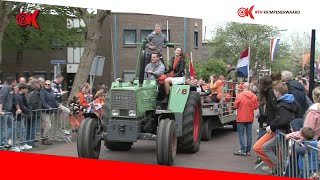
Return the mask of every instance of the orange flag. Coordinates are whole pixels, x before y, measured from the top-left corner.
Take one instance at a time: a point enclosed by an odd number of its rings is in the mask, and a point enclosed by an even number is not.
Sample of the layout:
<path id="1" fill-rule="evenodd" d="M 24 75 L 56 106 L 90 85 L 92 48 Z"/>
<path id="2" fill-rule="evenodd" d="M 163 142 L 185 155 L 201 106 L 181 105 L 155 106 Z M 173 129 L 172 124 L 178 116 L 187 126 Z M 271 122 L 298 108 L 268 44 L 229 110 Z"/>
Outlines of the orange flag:
<path id="1" fill-rule="evenodd" d="M 302 67 L 304 67 L 309 59 L 310 57 L 310 53 L 306 53 L 305 55 L 304 53 L 303 60 Z"/>

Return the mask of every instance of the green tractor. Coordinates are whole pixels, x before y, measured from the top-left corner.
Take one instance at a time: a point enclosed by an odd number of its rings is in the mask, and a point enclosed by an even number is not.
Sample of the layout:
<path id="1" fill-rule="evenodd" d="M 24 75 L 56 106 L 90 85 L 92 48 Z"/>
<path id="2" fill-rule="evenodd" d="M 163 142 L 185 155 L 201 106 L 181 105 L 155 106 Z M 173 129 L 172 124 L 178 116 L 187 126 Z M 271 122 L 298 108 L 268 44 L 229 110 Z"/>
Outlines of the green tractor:
<path id="1" fill-rule="evenodd" d="M 98 159 L 100 152 L 102 139 L 107 149 L 118 151 L 126 151 L 130 150 L 134 142 L 141 140 L 156 140 L 156 152 L 158 164 L 163 165 L 173 165 L 175 158 L 177 152 L 192 153 L 198 152 L 202 133 L 202 112 L 200 96 L 196 91 L 196 88 L 186 84 L 172 85 L 169 98 L 169 101 L 166 105 L 161 102 L 164 97 L 164 88 L 159 84 L 155 78 L 145 78 L 145 57 L 146 59 L 145 49 L 146 41 L 144 41 L 140 49 L 136 71 L 136 78 L 129 82 L 118 81 L 113 83 L 106 99 L 106 104 L 102 118 L 92 113 L 83 115 L 87 117 L 81 122 L 78 133 L 77 144 L 78 156 L 84 158 L 91 158 Z"/>

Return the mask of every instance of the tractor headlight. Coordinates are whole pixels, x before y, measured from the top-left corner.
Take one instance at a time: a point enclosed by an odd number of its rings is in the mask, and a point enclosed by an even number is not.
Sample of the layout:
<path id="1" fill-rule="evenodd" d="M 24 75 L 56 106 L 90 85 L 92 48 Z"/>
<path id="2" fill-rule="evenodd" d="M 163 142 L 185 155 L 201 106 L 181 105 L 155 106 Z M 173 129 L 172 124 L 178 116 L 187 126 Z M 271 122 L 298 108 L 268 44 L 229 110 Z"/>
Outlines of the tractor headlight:
<path id="1" fill-rule="evenodd" d="M 132 116 L 130 117 L 136 116 L 136 110 L 130 110 L 129 112 L 129 116 Z"/>
<path id="2" fill-rule="evenodd" d="M 112 111 L 112 116 L 119 116 L 120 111 L 115 109 L 113 110 Z"/>

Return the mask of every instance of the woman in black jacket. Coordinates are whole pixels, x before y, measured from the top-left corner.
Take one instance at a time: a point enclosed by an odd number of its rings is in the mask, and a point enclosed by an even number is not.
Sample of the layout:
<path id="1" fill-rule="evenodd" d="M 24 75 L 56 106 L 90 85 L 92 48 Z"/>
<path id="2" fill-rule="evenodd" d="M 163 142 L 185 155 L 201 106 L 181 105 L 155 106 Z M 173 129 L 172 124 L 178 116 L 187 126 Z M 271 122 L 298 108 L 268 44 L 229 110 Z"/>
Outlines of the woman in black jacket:
<path id="1" fill-rule="evenodd" d="M 262 147 L 266 142 L 273 138 L 273 136 L 269 136 L 268 138 L 260 139 L 262 137 L 266 134 L 266 127 L 270 125 L 271 122 L 276 118 L 277 106 L 277 99 L 272 88 L 273 84 L 277 79 L 274 78 L 266 75 L 259 79 L 259 90 L 260 94 L 259 101 L 259 118 L 258 116 L 259 128 L 257 141 L 255 144 L 253 148 L 255 152 L 259 151 L 259 152 L 263 153 Z M 258 158 L 256 164 L 260 164 L 261 160 L 258 155 Z"/>
<path id="2" fill-rule="evenodd" d="M 171 58 L 170 63 L 168 70 L 165 71 L 164 74 L 167 74 L 168 78 L 165 79 L 164 84 L 166 95 L 164 101 L 163 99 L 163 103 L 167 103 L 169 98 L 170 88 L 171 85 L 174 84 L 180 84 L 184 83 L 185 79 L 184 74 L 185 76 L 185 56 L 183 52 L 182 53 L 182 48 L 176 48 L 175 51 L 175 56 Z"/>

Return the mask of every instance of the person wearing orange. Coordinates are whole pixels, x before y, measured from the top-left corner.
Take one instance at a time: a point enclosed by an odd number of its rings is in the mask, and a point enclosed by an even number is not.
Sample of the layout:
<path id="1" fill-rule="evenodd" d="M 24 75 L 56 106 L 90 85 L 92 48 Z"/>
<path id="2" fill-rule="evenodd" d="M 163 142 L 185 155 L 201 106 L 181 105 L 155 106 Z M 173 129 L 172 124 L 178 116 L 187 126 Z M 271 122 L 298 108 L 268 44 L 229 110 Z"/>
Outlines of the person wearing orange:
<path id="1" fill-rule="evenodd" d="M 211 78 L 210 86 L 211 94 L 211 98 L 212 102 L 218 103 L 221 98 L 222 89 L 223 85 L 223 82 L 219 79 L 218 79 L 216 75 L 212 75 Z"/>
<path id="2" fill-rule="evenodd" d="M 77 132 L 80 124 L 80 122 L 82 118 L 82 114 L 84 110 L 82 106 L 80 106 L 79 99 L 79 97 L 78 96 L 74 96 L 72 100 L 69 105 L 70 111 L 71 109 L 72 114 L 69 115 L 69 119 L 71 124 L 71 127 L 73 132 Z"/>
<path id="3" fill-rule="evenodd" d="M 87 101 L 86 97 L 89 87 L 90 87 L 88 83 L 85 83 L 84 85 L 79 92 L 78 91 L 77 98 L 78 98 L 77 103 L 85 109 L 91 106 Z M 84 113 L 81 111 L 78 113 L 70 115 L 70 120 L 72 125 L 72 129 L 76 132 L 77 132 L 77 130 L 83 117 L 82 114 Z"/>
<path id="4" fill-rule="evenodd" d="M 90 87 L 88 83 L 85 83 L 85 84 L 78 93 L 77 95 L 79 98 L 79 104 L 84 107 L 87 108 L 91 106 L 87 100 L 86 96 L 87 97 L 88 90 Z"/>
<path id="5" fill-rule="evenodd" d="M 93 102 L 93 103 L 95 106 L 95 113 L 96 111 L 100 118 L 102 115 L 102 109 L 104 108 L 102 108 L 105 103 L 105 94 L 104 89 L 100 89 L 97 93 L 97 97 Z"/>
<path id="6" fill-rule="evenodd" d="M 240 144 L 240 150 L 236 152 L 234 152 L 234 155 L 238 155 L 243 156 L 250 155 L 251 148 L 252 144 L 252 126 L 254 119 L 254 112 L 258 107 L 259 104 L 258 99 L 256 95 L 250 91 L 250 85 L 247 81 L 243 86 L 244 91 L 240 93 L 236 98 L 234 104 L 234 109 L 237 109 L 237 115 L 236 119 L 237 123 L 237 130 L 239 138 Z M 244 135 L 245 129 L 246 131 L 247 141 L 247 145 L 245 145 Z"/>
<path id="7" fill-rule="evenodd" d="M 176 48 L 175 51 L 175 56 L 171 58 L 169 68 L 163 73 L 168 75 L 164 82 L 165 92 L 166 94 L 165 99 L 161 102 L 165 103 L 168 103 L 170 90 L 170 86 L 173 84 L 180 84 L 185 83 L 185 76 L 184 78 L 185 72 L 185 56 L 182 50 L 182 48 Z"/>

